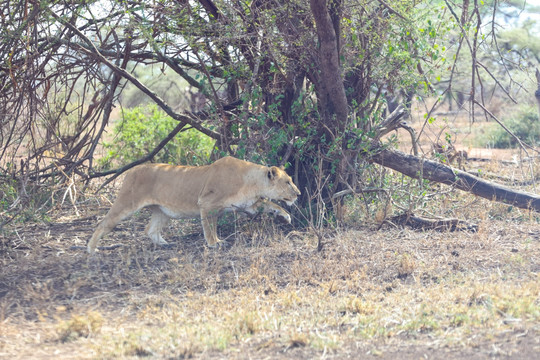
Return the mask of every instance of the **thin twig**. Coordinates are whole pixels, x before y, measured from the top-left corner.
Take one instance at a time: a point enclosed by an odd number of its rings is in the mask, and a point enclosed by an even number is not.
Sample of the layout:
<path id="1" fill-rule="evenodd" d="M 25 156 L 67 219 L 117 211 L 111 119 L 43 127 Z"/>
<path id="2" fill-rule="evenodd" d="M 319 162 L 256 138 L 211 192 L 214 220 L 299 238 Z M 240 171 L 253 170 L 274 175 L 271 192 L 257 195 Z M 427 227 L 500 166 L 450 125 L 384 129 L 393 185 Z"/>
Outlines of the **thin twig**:
<path id="1" fill-rule="evenodd" d="M 88 54 L 93 55 L 99 59 L 104 64 L 112 70 L 128 80 L 136 86 L 140 90 L 147 95 L 170 116 L 175 120 L 186 123 L 208 136 L 217 140 L 222 136 L 218 133 L 204 127 L 198 122 L 187 116 L 176 113 L 169 105 L 154 92 L 144 85 L 140 81 L 125 70 L 112 63 L 104 56 L 97 49 L 90 39 L 89 39 L 72 24 L 67 22 L 57 15 L 51 10 L 49 10 L 52 16 L 73 31 L 90 46 L 89 48 L 85 47 L 79 47 L 80 50 Z"/>
<path id="2" fill-rule="evenodd" d="M 530 149 L 536 152 L 540 152 L 539 150 L 537 150 L 532 146 L 524 142 L 509 129 L 493 114 L 486 108 L 480 103 L 476 100 L 474 100 L 474 103 L 480 106 L 484 111 L 486 113 L 493 119 L 511 136 L 515 139 L 528 156 L 530 156 L 526 148 Z"/>

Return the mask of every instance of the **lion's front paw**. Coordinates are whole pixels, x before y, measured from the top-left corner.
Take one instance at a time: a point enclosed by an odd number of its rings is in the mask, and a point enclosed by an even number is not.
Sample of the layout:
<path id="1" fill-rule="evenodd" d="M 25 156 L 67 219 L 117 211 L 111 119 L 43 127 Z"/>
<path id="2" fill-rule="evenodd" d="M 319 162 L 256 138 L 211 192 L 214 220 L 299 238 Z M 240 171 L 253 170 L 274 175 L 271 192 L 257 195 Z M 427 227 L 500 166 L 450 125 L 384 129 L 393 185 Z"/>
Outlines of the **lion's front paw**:
<path id="1" fill-rule="evenodd" d="M 290 224 L 291 224 L 291 218 L 290 214 L 286 213 L 278 213 L 277 215 L 276 213 L 276 218 L 283 222 Z"/>
<path id="2" fill-rule="evenodd" d="M 153 242 L 154 244 L 154 245 L 162 247 L 166 247 L 170 245 L 168 242 L 163 239 L 160 239 L 160 241 Z"/>

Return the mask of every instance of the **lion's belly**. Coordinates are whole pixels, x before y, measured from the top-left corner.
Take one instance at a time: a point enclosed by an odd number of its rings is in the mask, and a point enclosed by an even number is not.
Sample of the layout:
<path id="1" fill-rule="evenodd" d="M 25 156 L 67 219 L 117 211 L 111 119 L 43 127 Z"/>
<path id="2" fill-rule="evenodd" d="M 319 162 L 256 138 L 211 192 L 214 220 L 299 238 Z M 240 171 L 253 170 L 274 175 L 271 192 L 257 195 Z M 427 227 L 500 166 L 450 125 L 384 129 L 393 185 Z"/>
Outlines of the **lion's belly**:
<path id="1" fill-rule="evenodd" d="M 161 211 L 171 218 L 192 218 L 199 217 L 200 215 L 200 211 L 197 206 L 197 208 L 179 208 L 177 207 L 175 208 L 158 205 Z"/>
<path id="2" fill-rule="evenodd" d="M 199 176 L 190 177 L 185 174 L 186 169 L 180 167 L 175 169 L 176 171 L 168 173 L 164 176 L 156 177 L 150 184 L 150 188 L 145 192 L 149 197 L 148 202 L 152 205 L 156 205 L 168 216 L 172 218 L 192 218 L 200 216 L 200 210 L 197 202 L 203 180 L 197 183 L 193 178 L 197 178 Z M 189 170 L 195 171 L 193 168 Z"/>

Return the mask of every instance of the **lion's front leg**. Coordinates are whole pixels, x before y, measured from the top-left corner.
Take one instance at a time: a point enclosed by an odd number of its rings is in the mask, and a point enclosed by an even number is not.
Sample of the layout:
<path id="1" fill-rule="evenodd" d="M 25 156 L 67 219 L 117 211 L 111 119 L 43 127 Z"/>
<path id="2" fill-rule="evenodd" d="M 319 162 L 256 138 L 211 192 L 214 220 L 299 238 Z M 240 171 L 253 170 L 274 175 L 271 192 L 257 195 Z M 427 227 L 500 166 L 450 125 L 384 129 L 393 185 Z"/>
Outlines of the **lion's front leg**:
<path id="1" fill-rule="evenodd" d="M 211 210 L 201 209 L 200 211 L 203 230 L 205 238 L 209 247 L 216 247 L 221 241 L 217 235 L 217 223 L 219 212 L 216 210 Z"/>

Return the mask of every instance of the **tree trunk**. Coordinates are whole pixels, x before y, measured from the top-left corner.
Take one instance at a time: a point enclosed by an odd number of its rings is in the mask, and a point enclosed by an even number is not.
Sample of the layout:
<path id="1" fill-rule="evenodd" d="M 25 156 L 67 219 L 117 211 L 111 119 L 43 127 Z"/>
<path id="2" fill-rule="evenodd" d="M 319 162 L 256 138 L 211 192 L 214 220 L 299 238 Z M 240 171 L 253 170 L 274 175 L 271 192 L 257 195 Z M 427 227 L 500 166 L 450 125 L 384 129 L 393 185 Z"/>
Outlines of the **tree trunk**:
<path id="1" fill-rule="evenodd" d="M 326 122 L 326 125 L 340 133 L 344 131 L 348 113 L 348 105 L 340 67 L 338 41 L 335 28 L 339 28 L 339 24 L 334 24 L 328 8 L 326 0 L 310 0 L 311 8 L 315 20 L 317 33 L 320 42 L 319 55 L 321 77 L 321 81 L 320 85 L 322 94 L 321 98 Z M 337 8 L 340 4 L 334 4 L 333 11 L 340 12 Z M 335 114 L 336 120 L 333 125 L 331 120 Z"/>
<path id="2" fill-rule="evenodd" d="M 420 178 L 453 186 L 461 190 L 469 192 L 492 201 L 496 201 L 525 209 L 530 209 L 540 212 L 540 196 L 531 193 L 515 190 L 505 186 L 481 179 L 473 175 L 434 161 L 423 159 L 394 150 L 386 149 L 371 157 L 372 161 L 383 166 L 393 169 L 410 177 L 420 179 Z"/>
<path id="3" fill-rule="evenodd" d="M 535 92 L 535 97 L 538 105 L 539 115 L 540 117 L 540 72 L 537 68 L 536 70 L 537 88 L 537 89 Z"/>

